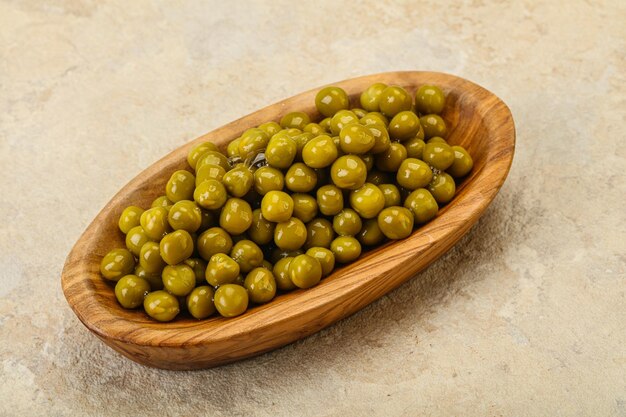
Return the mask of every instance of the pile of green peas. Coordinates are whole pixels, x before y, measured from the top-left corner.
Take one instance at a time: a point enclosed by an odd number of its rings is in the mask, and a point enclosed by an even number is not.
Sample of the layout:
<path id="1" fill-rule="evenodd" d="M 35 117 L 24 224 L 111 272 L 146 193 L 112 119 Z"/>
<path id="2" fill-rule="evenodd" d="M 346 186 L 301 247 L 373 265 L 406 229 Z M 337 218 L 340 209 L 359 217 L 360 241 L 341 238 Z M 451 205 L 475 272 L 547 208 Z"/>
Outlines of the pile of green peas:
<path id="1" fill-rule="evenodd" d="M 247 130 L 227 146 L 225 155 L 211 142 L 200 143 L 189 152 L 187 159 L 190 169 L 174 171 L 167 183 L 164 196 L 157 197 L 148 209 L 132 206 L 125 208 L 119 217 L 119 228 L 125 235 L 126 248 L 114 249 L 103 257 L 100 270 L 105 279 L 115 282 L 115 296 L 122 307 L 132 309 L 142 306 L 149 316 L 159 321 L 172 321 L 183 309 L 196 319 L 204 319 L 218 312 L 223 317 L 234 317 L 243 314 L 250 305 L 267 303 L 280 292 L 313 287 L 334 270 L 336 264 L 349 264 L 361 255 L 363 247 L 370 248 L 391 240 L 407 238 L 416 227 L 436 217 L 440 206 L 450 202 L 456 191 L 455 180 L 466 176 L 473 167 L 472 158 L 463 147 L 449 145 L 445 139 L 449 129 L 441 115 L 445 105 L 445 94 L 437 86 L 423 85 L 412 95 L 401 87 L 375 83 L 361 93 L 360 107 L 350 108 L 350 99 L 343 89 L 333 86 L 321 89 L 315 97 L 316 108 L 323 118 L 314 123 L 305 112 L 292 112 L 284 115 L 279 122 L 271 121 Z"/>

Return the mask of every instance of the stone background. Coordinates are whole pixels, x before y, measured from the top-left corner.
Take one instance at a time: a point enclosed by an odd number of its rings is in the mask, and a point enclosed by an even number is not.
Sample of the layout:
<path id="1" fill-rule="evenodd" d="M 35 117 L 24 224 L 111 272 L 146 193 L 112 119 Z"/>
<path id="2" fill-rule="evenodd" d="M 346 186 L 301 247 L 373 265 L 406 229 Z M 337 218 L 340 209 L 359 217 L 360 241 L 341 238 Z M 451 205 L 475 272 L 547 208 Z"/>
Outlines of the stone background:
<path id="1" fill-rule="evenodd" d="M 626 209 L 626 24 L 626 4 L 622 1 L 366 1 L 264 2 L 178 1 L 0 0 L 0 268 L 0 415 L 71 415 L 364 416 L 465 415 L 626 416 Z M 59 277 L 65 257 L 85 227 L 116 191 L 148 165 L 187 141 L 261 107 L 319 85 L 369 73 L 416 69 L 450 72 L 475 81 L 499 95 L 512 109 L 517 128 L 517 151 L 509 179 L 484 217 L 452 251 L 412 280 L 355 315 L 307 339 L 251 360 L 200 372 L 165 372 L 136 365 L 107 348 L 83 327 L 65 303 Z"/>

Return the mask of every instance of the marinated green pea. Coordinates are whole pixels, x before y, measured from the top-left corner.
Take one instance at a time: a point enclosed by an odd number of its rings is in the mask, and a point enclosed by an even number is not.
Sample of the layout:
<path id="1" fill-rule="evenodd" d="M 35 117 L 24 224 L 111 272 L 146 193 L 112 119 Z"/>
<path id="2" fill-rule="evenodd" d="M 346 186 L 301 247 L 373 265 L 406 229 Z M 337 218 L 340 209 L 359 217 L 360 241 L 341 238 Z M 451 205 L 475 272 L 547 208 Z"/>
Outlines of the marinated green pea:
<path id="1" fill-rule="evenodd" d="M 302 221 L 294 217 L 293 217 L 288 220 L 277 224 L 274 233 L 274 242 L 279 249 L 288 250 L 297 250 L 303 246 L 307 238 L 307 231 L 306 227 Z"/>
<path id="2" fill-rule="evenodd" d="M 369 124 L 365 126 L 367 127 L 374 138 L 374 145 L 370 151 L 373 154 L 379 154 L 388 150 L 390 146 L 390 139 L 389 134 L 387 130 L 384 125 L 380 124 Z"/>
<path id="3" fill-rule="evenodd" d="M 259 304 L 266 303 L 273 299 L 276 293 L 277 285 L 274 277 L 272 271 L 262 267 L 257 267 L 248 273 L 244 282 L 244 286 L 248 292 L 249 298 L 252 302 Z"/>
<path id="4" fill-rule="evenodd" d="M 234 317 L 243 314 L 246 310 L 248 305 L 249 299 L 246 289 L 242 286 L 234 284 L 226 284 L 219 287 L 215 292 L 214 299 L 214 303 L 217 310 L 223 317 Z"/>
<path id="5" fill-rule="evenodd" d="M 428 189 L 438 203 L 445 204 L 449 202 L 453 198 L 456 191 L 456 186 L 453 178 L 449 174 L 442 172 L 433 176 L 432 181 L 428 185 Z"/>
<path id="6" fill-rule="evenodd" d="M 118 301 L 122 307 L 129 309 L 133 309 L 142 305 L 146 294 L 150 291 L 150 284 L 145 279 L 137 277 L 136 275 L 125 275 L 115 284 L 115 294 Z"/>
<path id="7" fill-rule="evenodd" d="M 375 185 L 379 185 L 394 182 L 395 176 L 388 172 L 382 172 L 375 170 L 373 170 L 368 173 L 366 180 L 367 183 L 371 183 Z"/>
<path id="8" fill-rule="evenodd" d="M 230 257 L 239 264 L 241 272 L 246 273 L 257 267 L 261 266 L 263 261 L 263 251 L 253 241 L 245 239 L 235 243 L 230 253 Z"/>
<path id="9" fill-rule="evenodd" d="M 241 159 L 239 153 L 239 145 L 241 141 L 240 137 L 228 143 L 226 150 L 228 157 L 234 160 L 239 159 Z"/>
<path id="10" fill-rule="evenodd" d="M 152 291 L 163 289 L 163 284 L 161 276 L 161 270 L 157 273 L 149 273 L 140 265 L 136 265 L 134 273 L 137 277 L 144 279 L 149 283 L 151 292 Z"/>
<path id="11" fill-rule="evenodd" d="M 339 134 L 340 138 L 340 144 L 341 148 L 344 153 L 360 154 L 364 154 L 370 151 L 375 144 L 375 140 L 374 136 L 369 128 L 357 122 L 352 122 L 344 125 L 341 129 Z"/>
<path id="12" fill-rule="evenodd" d="M 154 242 L 146 242 L 142 247 L 138 258 L 139 260 L 139 265 L 148 273 L 153 274 L 160 273 L 166 265 L 160 254 L 160 247 L 158 243 Z"/>
<path id="13" fill-rule="evenodd" d="M 202 283 L 206 281 L 206 275 L 205 277 L 207 264 L 203 259 L 197 258 L 188 258 L 182 262 L 194 270 L 194 274 L 196 279 L 196 285 L 200 285 Z"/>
<path id="14" fill-rule="evenodd" d="M 222 167 L 218 165 L 214 164 L 205 164 L 197 170 L 196 173 L 195 183 L 196 187 L 197 187 L 204 182 L 210 180 L 214 180 L 221 181 L 226 174 L 226 170 Z"/>
<path id="15" fill-rule="evenodd" d="M 208 151 L 203 153 L 196 164 L 196 173 L 205 165 L 217 165 L 221 167 L 226 171 L 227 171 L 231 168 L 228 159 L 225 155 L 218 151 Z"/>
<path id="16" fill-rule="evenodd" d="M 378 216 L 378 224 L 381 231 L 388 239 L 402 239 L 407 237 L 412 233 L 414 220 L 412 212 L 406 208 L 398 206 L 392 206 L 382 210 Z"/>
<path id="17" fill-rule="evenodd" d="M 331 117 L 326 117 L 319 122 L 320 127 L 323 129 L 324 129 L 325 133 L 330 133 L 331 131 L 330 125 Z"/>
<path id="18" fill-rule="evenodd" d="M 171 321 L 177 316 L 180 311 L 180 308 L 178 300 L 174 295 L 170 294 L 165 291 L 160 290 L 148 293 L 143 302 L 144 306 L 144 309 L 149 316 L 158 321 L 165 322 Z"/>
<path id="19" fill-rule="evenodd" d="M 353 190 L 350 194 L 350 205 L 361 217 L 367 219 L 376 217 L 380 211 L 385 207 L 385 198 L 383 192 L 375 185 L 366 183 L 357 190 Z"/>
<path id="20" fill-rule="evenodd" d="M 212 256 L 209 261 L 206 268 L 205 274 L 207 282 L 214 287 L 229 283 L 232 283 L 236 280 L 240 273 L 240 265 L 229 256 L 223 253 L 217 253 Z"/>
<path id="21" fill-rule="evenodd" d="M 280 132 L 271 137 L 265 152 L 265 157 L 269 165 L 279 169 L 286 169 L 290 167 L 297 154 L 297 145 L 293 138 L 291 138 L 288 134 Z"/>
<path id="22" fill-rule="evenodd" d="M 454 153 L 454 161 L 447 171 L 452 177 L 459 178 L 463 177 L 471 171 L 473 167 L 473 161 L 471 157 L 467 151 L 463 147 L 459 146 L 452 146 Z"/>
<path id="23" fill-rule="evenodd" d="M 410 158 L 422 159 L 423 153 L 424 147 L 425 149 L 425 144 L 423 140 L 416 137 L 407 141 L 403 143 L 406 148 L 407 152 L 407 157 Z"/>
<path id="24" fill-rule="evenodd" d="M 194 199 L 199 206 L 208 210 L 216 210 L 222 207 L 225 203 L 228 197 L 227 192 L 224 186 L 220 181 L 214 180 L 207 180 L 197 187 L 194 192 Z"/>
<path id="25" fill-rule="evenodd" d="M 270 138 L 277 133 L 282 130 L 282 128 L 278 123 L 271 121 L 272 122 L 267 122 L 262 124 L 258 126 L 258 128 L 264 131 L 268 136 Z"/>
<path id="26" fill-rule="evenodd" d="M 376 112 L 379 110 L 379 106 L 380 98 L 382 93 L 387 87 L 387 85 L 382 83 L 375 83 L 370 86 L 364 91 L 361 93 L 360 98 L 361 107 L 366 110 L 370 112 Z"/>
<path id="27" fill-rule="evenodd" d="M 373 124 L 379 124 L 387 128 L 389 121 L 382 113 L 378 112 L 369 112 L 364 116 L 360 119 L 360 123 L 367 126 Z"/>
<path id="28" fill-rule="evenodd" d="M 295 163 L 290 167 L 285 176 L 286 187 L 292 192 L 305 193 L 314 189 L 317 182 L 317 177 L 314 170 L 303 163 Z"/>
<path id="29" fill-rule="evenodd" d="M 428 139 L 434 137 L 445 137 L 447 130 L 445 122 L 441 117 L 435 114 L 430 114 L 421 117 L 420 122 L 423 128 L 425 138 Z"/>
<path id="30" fill-rule="evenodd" d="M 367 246 L 374 246 L 379 244 L 384 241 L 385 237 L 380 229 L 377 218 L 365 220 L 361 229 L 357 236 L 358 239 L 361 244 Z"/>
<path id="31" fill-rule="evenodd" d="M 348 110 L 340 110 L 331 118 L 330 123 L 330 128 L 333 135 L 339 135 L 342 128 L 346 125 L 350 123 L 359 123 L 359 118 L 352 111 Z"/>
<path id="32" fill-rule="evenodd" d="M 286 257 L 281 259 L 276 263 L 274 265 L 273 270 L 273 274 L 278 288 L 282 291 L 289 291 L 297 288 L 293 283 L 289 275 L 289 266 L 294 257 Z"/>
<path id="33" fill-rule="evenodd" d="M 313 247 L 307 250 L 306 255 L 310 256 L 318 260 L 322 269 L 322 276 L 324 277 L 328 275 L 333 271 L 335 263 L 335 258 L 333 252 L 326 248 L 318 247 Z"/>
<path id="34" fill-rule="evenodd" d="M 433 173 L 428 164 L 421 160 L 413 158 L 406 158 L 401 164 L 398 170 L 396 178 L 399 185 L 409 190 L 413 190 L 424 187 L 432 180 Z"/>
<path id="35" fill-rule="evenodd" d="M 155 199 L 151 204 L 151 208 L 157 207 L 161 207 L 164 208 L 169 211 L 169 210 L 173 204 L 167 197 L 168 196 L 160 196 Z"/>
<path id="36" fill-rule="evenodd" d="M 219 221 L 220 227 L 228 232 L 232 235 L 238 235 L 244 233 L 250 226 L 252 222 L 252 210 L 249 204 L 244 200 L 237 198 L 229 198 L 223 207 L 221 212 Z"/>
<path id="37" fill-rule="evenodd" d="M 291 196 L 293 200 L 293 216 L 301 220 L 302 222 L 307 223 L 313 219 L 314 219 L 318 212 L 318 206 L 317 201 L 312 195 L 300 193 L 296 193 Z"/>
<path id="38" fill-rule="evenodd" d="M 338 87 L 330 86 L 321 89 L 317 94 L 315 98 L 315 104 L 318 111 L 325 117 L 331 117 L 339 111 L 344 110 L 349 108 L 349 98 L 345 91 Z"/>
<path id="39" fill-rule="evenodd" d="M 326 185 L 319 188 L 316 193 L 317 197 L 317 204 L 321 213 L 328 216 L 334 215 L 340 212 L 343 208 L 344 204 L 342 191 L 334 185 Z"/>
<path id="40" fill-rule="evenodd" d="M 384 195 L 385 203 L 384 207 L 397 206 L 401 204 L 401 195 L 399 189 L 393 184 L 382 184 L 378 186 Z"/>
<path id="41" fill-rule="evenodd" d="M 164 261 L 169 265 L 175 265 L 190 257 L 193 253 L 194 247 L 194 243 L 190 234 L 184 230 L 178 230 L 164 236 L 160 243 L 160 254 Z"/>
<path id="42" fill-rule="evenodd" d="M 393 138 L 400 141 L 404 141 L 413 138 L 419 132 L 421 127 L 419 119 L 417 115 L 411 111 L 402 111 L 394 116 L 388 126 L 389 133 Z"/>
<path id="43" fill-rule="evenodd" d="M 254 178 L 253 174 L 249 168 L 243 164 L 239 164 L 226 173 L 222 181 L 224 187 L 229 194 L 235 197 L 240 198 L 246 195 L 252 187 L 254 182 Z"/>
<path id="44" fill-rule="evenodd" d="M 307 142 L 302 151 L 302 159 L 306 165 L 312 168 L 323 168 L 329 166 L 334 162 L 338 155 L 337 147 L 335 145 L 332 138 L 327 135 L 320 135 Z"/>
<path id="45" fill-rule="evenodd" d="M 341 212 L 334 216 L 333 221 L 333 229 L 338 235 L 343 236 L 354 236 L 358 234 L 362 227 L 362 221 L 360 216 L 353 209 L 345 208 Z"/>
<path id="46" fill-rule="evenodd" d="M 361 246 L 358 240 L 353 237 L 349 236 L 341 236 L 334 239 L 331 243 L 330 249 L 335 256 L 336 262 L 343 263 L 347 263 L 351 262 L 355 260 L 360 256 L 361 252 Z"/>
<path id="47" fill-rule="evenodd" d="M 212 315 L 215 311 L 215 307 L 213 302 L 214 290 L 208 286 L 199 286 L 201 287 L 194 288 L 186 298 L 187 309 L 192 316 L 197 319 L 204 319 Z"/>
<path id="48" fill-rule="evenodd" d="M 197 206 L 195 202 L 187 200 L 181 200 L 173 205 L 168 214 L 168 222 L 173 230 L 185 230 L 191 233 L 193 233 L 199 229 L 201 225 L 202 217 L 201 209 Z"/>
<path id="49" fill-rule="evenodd" d="M 455 159 L 455 152 L 450 146 L 445 143 L 435 142 L 430 142 L 425 145 L 423 153 L 423 161 L 437 169 L 442 170 L 448 169 L 453 163 Z"/>
<path id="50" fill-rule="evenodd" d="M 247 233 L 251 240 L 258 245 L 265 245 L 273 241 L 274 231 L 275 227 L 275 223 L 269 221 L 263 217 L 261 209 L 255 209 L 252 214 L 252 222 L 251 226 L 248 230 Z"/>
<path id="51" fill-rule="evenodd" d="M 262 263 L 261 267 L 267 269 L 271 271 L 273 270 L 273 265 L 268 261 L 264 259 Z"/>
<path id="52" fill-rule="evenodd" d="M 196 279 L 192 268 L 184 264 L 179 265 L 169 265 L 164 268 L 162 274 L 163 283 L 166 290 L 173 295 L 182 297 L 187 295 L 192 291 L 196 284 Z"/>
<path id="53" fill-rule="evenodd" d="M 261 202 L 261 211 L 264 218 L 272 222 L 281 222 L 286 221 L 292 216 L 294 205 L 293 198 L 286 193 L 281 191 L 269 191 L 263 198 Z"/>
<path id="54" fill-rule="evenodd" d="M 282 117 L 280 121 L 280 125 L 285 129 L 294 128 L 301 130 L 310 122 L 310 118 L 307 114 L 302 112 L 297 111 L 288 113 Z"/>
<path id="55" fill-rule="evenodd" d="M 150 240 L 159 241 L 170 229 L 168 221 L 168 212 L 165 208 L 159 207 L 154 207 L 147 210 L 141 215 L 140 220 L 141 227 L 143 228 L 145 234 Z"/>
<path id="56" fill-rule="evenodd" d="M 205 231 L 198 237 L 197 244 L 198 253 L 204 260 L 209 261 L 214 254 L 219 253 L 229 253 L 233 244 L 231 236 L 224 230 L 218 227 L 214 227 Z"/>
<path id="57" fill-rule="evenodd" d="M 256 170 L 254 174 L 254 190 L 260 195 L 265 195 L 267 192 L 276 190 L 279 191 L 283 189 L 284 185 L 284 174 L 279 170 L 270 166 L 265 166 Z"/>
<path id="58" fill-rule="evenodd" d="M 329 220 L 322 218 L 318 218 L 313 220 L 306 225 L 307 231 L 307 238 L 304 246 L 307 250 L 312 247 L 322 247 L 329 248 L 334 236 L 333 227 Z"/>
<path id="59" fill-rule="evenodd" d="M 125 243 L 127 248 L 133 255 L 138 256 L 143 245 L 150 240 L 141 226 L 136 226 L 131 229 L 127 234 L 125 239 Z"/>
<path id="60" fill-rule="evenodd" d="M 436 216 L 438 211 L 438 205 L 435 199 L 429 191 L 423 188 L 421 188 L 414 191 L 405 199 L 404 206 L 412 212 L 415 223 L 420 224 L 428 222 Z"/>
<path id="61" fill-rule="evenodd" d="M 344 155 L 336 160 L 331 167 L 331 177 L 334 184 L 339 188 L 353 190 L 361 187 L 365 182 L 367 174 L 367 169 L 365 164 L 362 159 L 355 155 Z"/>
<path id="62" fill-rule="evenodd" d="M 181 200 L 188 200 L 192 199 L 195 186 L 195 177 L 191 172 L 184 170 L 178 170 L 173 173 L 166 185 L 166 195 L 168 199 L 174 203 Z"/>
<path id="63" fill-rule="evenodd" d="M 140 217 L 144 210 L 139 207 L 135 206 L 129 206 L 124 209 L 119 219 L 118 224 L 119 228 L 122 232 L 126 234 L 133 228 L 140 224 Z"/>
<path id="64" fill-rule="evenodd" d="M 239 154 L 242 159 L 247 159 L 255 155 L 259 152 L 263 150 L 268 146 L 269 138 L 268 134 L 260 128 L 251 128 L 244 132 L 239 143 Z"/>
<path id="65" fill-rule="evenodd" d="M 133 273 L 135 266 L 135 261 L 131 252 L 125 249 L 113 249 L 104 256 L 101 262 L 100 271 L 103 277 L 111 281 L 119 281 L 123 276 L 128 275 Z"/>
<path id="66" fill-rule="evenodd" d="M 197 145 L 192 148 L 188 154 L 187 160 L 191 168 L 195 169 L 198 161 L 203 154 L 208 151 L 219 151 L 216 145 L 210 142 L 205 142 Z"/>
<path id="67" fill-rule="evenodd" d="M 412 104 L 412 98 L 404 88 L 397 86 L 391 86 L 383 90 L 379 97 L 379 108 L 381 113 L 388 117 L 392 117 L 401 112 L 411 110 Z"/>
<path id="68" fill-rule="evenodd" d="M 407 158 L 407 151 L 405 147 L 401 144 L 396 142 L 392 142 L 389 147 L 386 151 L 376 155 L 376 159 L 375 163 L 376 167 L 379 171 L 392 172 L 396 172 L 400 166 L 402 162 Z"/>
<path id="69" fill-rule="evenodd" d="M 305 126 L 303 133 L 310 133 L 314 135 L 315 136 L 326 134 L 326 131 L 317 123 L 310 123 Z"/>
<path id="70" fill-rule="evenodd" d="M 322 274 L 322 268 L 320 262 L 315 258 L 304 254 L 296 256 L 290 263 L 289 268 L 289 273 L 292 283 L 299 288 L 309 288 L 315 286 L 321 280 Z"/>
<path id="71" fill-rule="evenodd" d="M 431 85 L 423 85 L 416 91 L 415 102 L 416 110 L 423 114 L 438 114 L 442 112 L 445 104 L 445 95 L 439 87 Z"/>

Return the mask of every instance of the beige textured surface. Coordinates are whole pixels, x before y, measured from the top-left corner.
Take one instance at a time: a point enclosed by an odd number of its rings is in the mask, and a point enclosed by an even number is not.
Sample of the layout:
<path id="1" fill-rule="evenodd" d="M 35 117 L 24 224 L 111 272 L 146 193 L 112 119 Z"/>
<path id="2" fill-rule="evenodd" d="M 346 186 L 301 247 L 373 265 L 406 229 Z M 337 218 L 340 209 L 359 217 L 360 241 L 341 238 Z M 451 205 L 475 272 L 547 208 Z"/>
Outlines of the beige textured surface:
<path id="1" fill-rule="evenodd" d="M 447 5 L 440 1 L 376 2 L 239 2 L 47 1 L 0 1 L 0 190 L 0 415 L 199 415 L 475 415 L 626 416 L 626 143 L 624 139 L 626 106 L 626 10 L 624 2 L 488 2 L 479 0 Z M 425 272 L 356 315 L 312 337 L 256 359 L 202 372 L 178 373 L 147 369 L 120 357 L 93 337 L 72 314 L 60 292 L 59 277 L 65 256 L 82 231 L 115 191 L 149 164 L 186 141 L 267 104 L 321 84 L 368 73 L 405 69 L 424 69 L 451 72 L 473 80 L 498 94 L 512 108 L 518 131 L 518 148 L 510 177 L 488 213 L 460 244 Z"/>

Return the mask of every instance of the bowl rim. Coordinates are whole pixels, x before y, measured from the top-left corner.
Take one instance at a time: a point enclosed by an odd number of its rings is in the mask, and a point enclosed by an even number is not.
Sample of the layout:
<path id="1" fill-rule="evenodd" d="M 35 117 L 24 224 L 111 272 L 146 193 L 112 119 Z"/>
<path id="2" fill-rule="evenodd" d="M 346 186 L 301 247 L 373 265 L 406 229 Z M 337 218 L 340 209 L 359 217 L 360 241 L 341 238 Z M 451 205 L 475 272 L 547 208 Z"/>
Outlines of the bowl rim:
<path id="1" fill-rule="evenodd" d="M 339 299 L 356 295 L 366 285 L 374 292 L 373 280 L 387 264 L 387 274 L 392 268 L 411 267 L 407 263 L 411 258 L 428 250 L 440 249 L 439 257 L 459 239 L 449 242 L 452 234 L 463 228 L 461 236 L 473 225 L 491 202 L 506 179 L 511 166 L 515 145 L 515 129 L 511 112 L 504 102 L 492 93 L 471 81 L 450 74 L 424 71 L 400 71 L 373 74 L 329 84 L 342 87 L 352 95 L 351 85 L 370 80 L 405 86 L 408 81 L 441 85 L 442 80 L 446 81 L 444 89 L 462 95 L 470 90 L 476 103 L 474 110 L 481 118 L 491 142 L 486 146 L 485 164 L 465 187 L 465 192 L 455 197 L 445 208 L 444 214 L 417 229 L 407 238 L 398 242 L 391 242 L 364 253 L 357 261 L 334 272 L 315 287 L 305 290 L 298 290 L 282 295 L 279 303 L 272 302 L 255 308 L 238 317 L 229 319 L 216 318 L 197 322 L 175 320 L 168 323 L 128 321 L 97 300 L 92 280 L 101 278 L 99 272 L 100 257 L 89 251 L 95 246 L 100 231 L 112 225 L 103 222 L 111 210 L 133 193 L 141 189 L 144 179 L 162 172 L 163 165 L 170 167 L 183 164 L 190 148 L 200 142 L 219 138 L 221 146 L 233 139 L 233 128 L 251 127 L 276 118 L 267 116 L 278 109 L 284 112 L 299 109 L 323 86 L 309 90 L 256 111 L 197 138 L 176 149 L 141 172 L 123 187 L 104 207 L 81 235 L 66 259 L 61 278 L 63 292 L 70 306 L 82 323 L 99 337 L 132 345 L 161 347 L 202 346 L 229 340 L 236 335 L 251 337 L 281 323 L 307 323 L 316 319 L 305 315 L 326 313 L 324 297 L 330 290 Z M 411 252 L 393 253 L 399 245 L 412 246 Z M 373 299 L 378 298 L 408 279 L 403 278 Z M 303 328 L 303 336 L 312 333 Z M 373 268 L 379 272 L 369 274 Z M 86 293 L 92 296 L 77 296 Z"/>

